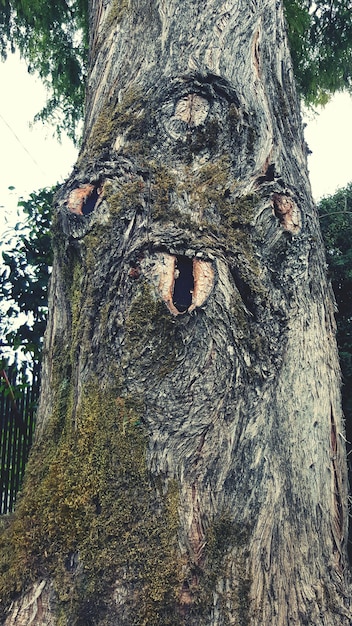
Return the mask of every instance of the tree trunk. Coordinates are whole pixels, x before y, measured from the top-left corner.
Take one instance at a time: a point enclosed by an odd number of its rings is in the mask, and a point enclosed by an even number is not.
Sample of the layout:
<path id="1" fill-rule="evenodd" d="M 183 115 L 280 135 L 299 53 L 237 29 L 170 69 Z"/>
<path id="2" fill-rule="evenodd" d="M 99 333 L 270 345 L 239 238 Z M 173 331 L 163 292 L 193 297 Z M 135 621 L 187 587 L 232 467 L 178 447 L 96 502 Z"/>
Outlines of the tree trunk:
<path id="1" fill-rule="evenodd" d="M 7 597 L 19 593 L 4 617 L 5 624 L 226 626 L 350 625 L 347 573 L 347 480 L 333 303 L 326 277 L 323 247 L 307 174 L 306 151 L 280 1 L 274 0 L 90 0 L 91 58 L 83 144 L 76 167 L 57 197 L 57 215 L 54 226 L 55 259 L 51 282 L 50 312 L 36 442 L 15 517 L 5 534 L 9 552 L 4 587 Z"/>

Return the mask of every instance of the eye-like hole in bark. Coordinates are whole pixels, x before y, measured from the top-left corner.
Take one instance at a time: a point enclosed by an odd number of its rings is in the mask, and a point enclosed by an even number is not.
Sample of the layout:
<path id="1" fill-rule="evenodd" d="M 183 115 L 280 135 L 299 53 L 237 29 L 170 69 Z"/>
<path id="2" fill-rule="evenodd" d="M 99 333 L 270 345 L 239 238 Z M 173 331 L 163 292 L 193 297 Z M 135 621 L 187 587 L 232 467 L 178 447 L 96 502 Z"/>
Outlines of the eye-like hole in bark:
<path id="1" fill-rule="evenodd" d="M 208 115 L 210 107 L 208 100 L 197 94 L 191 93 L 176 102 L 174 117 L 185 122 L 191 126 L 197 126 L 203 123 Z"/>
<path id="2" fill-rule="evenodd" d="M 176 309 L 181 313 L 186 312 L 192 303 L 192 296 L 194 289 L 193 260 L 185 256 L 176 256 L 175 278 L 172 301 Z"/>
<path id="3" fill-rule="evenodd" d="M 273 193 L 272 199 L 275 216 L 279 219 L 280 225 L 287 231 L 296 234 L 300 231 L 301 225 L 301 213 L 295 201 L 290 196 L 283 193 Z"/>
<path id="4" fill-rule="evenodd" d="M 98 190 L 95 186 L 92 191 L 88 197 L 87 196 L 85 200 L 82 207 L 82 212 L 84 216 L 88 215 L 93 212 L 94 209 L 99 198 Z"/>
<path id="5" fill-rule="evenodd" d="M 68 198 L 67 205 L 72 214 L 87 216 L 92 213 L 95 208 L 101 200 L 100 192 L 101 188 L 89 183 L 86 183 L 71 191 Z"/>

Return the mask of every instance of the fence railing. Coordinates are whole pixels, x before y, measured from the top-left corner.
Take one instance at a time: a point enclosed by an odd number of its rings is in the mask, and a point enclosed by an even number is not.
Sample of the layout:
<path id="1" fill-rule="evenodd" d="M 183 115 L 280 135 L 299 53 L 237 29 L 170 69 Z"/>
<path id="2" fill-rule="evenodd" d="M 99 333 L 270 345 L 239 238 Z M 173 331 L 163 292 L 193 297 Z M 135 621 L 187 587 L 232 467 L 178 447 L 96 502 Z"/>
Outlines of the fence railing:
<path id="1" fill-rule="evenodd" d="M 0 515 L 13 511 L 16 497 L 21 485 L 27 460 L 33 437 L 37 402 L 39 394 L 39 367 L 37 366 L 32 370 L 30 382 L 20 382 L 18 369 L 14 366 L 10 366 L 5 369 L 0 369 L 0 497 Z"/>

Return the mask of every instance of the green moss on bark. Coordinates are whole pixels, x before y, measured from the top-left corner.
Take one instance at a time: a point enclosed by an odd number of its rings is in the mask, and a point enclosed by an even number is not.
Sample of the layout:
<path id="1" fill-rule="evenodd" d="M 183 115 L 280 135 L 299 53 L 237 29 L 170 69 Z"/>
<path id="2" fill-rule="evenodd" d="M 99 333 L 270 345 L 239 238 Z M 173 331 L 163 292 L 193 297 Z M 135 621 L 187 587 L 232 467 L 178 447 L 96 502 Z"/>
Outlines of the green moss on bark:
<path id="1" fill-rule="evenodd" d="M 107 27 L 110 28 L 115 25 L 121 22 L 129 6 L 129 0 L 112 0 L 107 18 Z"/>
<path id="2" fill-rule="evenodd" d="M 112 183 L 108 181 L 104 186 L 104 194 L 109 206 L 110 213 L 114 215 L 118 215 L 129 209 L 136 209 L 142 205 L 142 196 L 144 185 L 142 179 L 131 181 L 126 181 L 120 184 L 116 190 L 114 190 Z"/>
<path id="3" fill-rule="evenodd" d="M 141 91 L 138 87 L 130 87 L 125 93 L 121 102 L 117 103 L 108 102 L 102 109 L 94 125 L 85 149 L 84 153 L 96 155 L 106 148 L 111 148 L 115 141 L 118 134 L 123 134 L 125 142 L 138 139 L 144 134 L 146 119 L 145 105 Z"/>
<path id="4" fill-rule="evenodd" d="M 216 591 L 224 625 L 230 625 L 229 606 L 233 607 L 231 613 L 236 614 L 238 626 L 249 626 L 250 622 L 249 615 L 250 600 L 249 596 L 251 581 L 245 569 L 245 564 L 248 553 L 248 547 L 249 532 L 247 528 L 236 523 L 229 514 L 223 512 L 210 526 L 207 533 L 206 542 L 205 567 L 200 579 L 200 591 L 199 602 L 202 612 L 206 614 L 211 611 L 214 599 L 214 592 Z M 235 580 L 231 588 L 221 584 L 221 581 L 232 579 L 235 574 Z"/>
<path id="5" fill-rule="evenodd" d="M 191 230 L 201 225 L 203 229 L 208 227 L 226 239 L 231 246 L 247 236 L 243 229 L 249 226 L 254 216 L 254 209 L 257 201 L 254 194 L 248 194 L 244 196 L 236 195 L 238 184 L 233 179 L 229 157 L 225 156 L 206 163 L 195 171 L 187 166 L 178 180 L 175 173 L 161 164 L 149 163 L 146 167 L 151 173 L 151 217 L 155 220 L 164 222 L 172 221 Z M 179 198 L 183 198 L 196 219 L 192 222 L 191 215 L 185 215 L 176 207 Z"/>
<path id="6" fill-rule="evenodd" d="M 151 215 L 154 220 L 165 222 L 170 220 L 179 221 L 181 216 L 180 212 L 176 209 L 171 210 L 171 199 L 177 188 L 177 182 L 175 176 L 170 171 L 170 169 L 160 164 L 157 167 L 153 162 L 150 166 L 150 171 L 152 176 L 151 195 L 151 200 L 152 204 L 151 209 Z"/>
<path id="7" fill-rule="evenodd" d="M 108 610 L 115 611 L 109 605 L 113 588 L 121 593 L 134 595 L 133 620 L 120 623 L 176 624 L 175 609 L 180 581 L 176 536 L 178 525 L 178 491 L 176 483 L 171 483 L 165 496 L 159 496 L 152 485 L 146 464 L 146 438 L 140 423 L 140 407 L 133 399 L 117 397 L 92 382 L 84 391 L 74 426 L 69 410 L 57 445 L 47 438 L 34 449 L 27 471 L 24 489 L 12 522 L 1 534 L 2 557 L 0 571 L 1 598 L 8 599 L 34 580 L 42 577 L 53 579 L 58 602 L 60 624 L 104 623 L 104 617 Z"/>
<path id="8" fill-rule="evenodd" d="M 125 356 L 130 360 L 146 358 L 146 368 L 149 364 L 153 371 L 152 375 L 162 378 L 173 370 L 176 366 L 176 352 L 180 343 L 178 335 L 179 330 L 175 318 L 169 313 L 164 302 L 154 296 L 151 286 L 143 281 L 139 287 L 138 292 L 133 300 L 125 322 L 125 345 L 126 349 Z M 147 346 L 147 354 L 144 353 Z"/>
<path id="9" fill-rule="evenodd" d="M 187 130 L 183 137 L 175 141 L 175 151 L 186 164 L 191 164 L 196 156 L 210 153 L 214 154 L 218 151 L 219 143 L 220 126 L 217 118 L 213 116 L 208 116 L 204 123 L 200 125 Z"/>

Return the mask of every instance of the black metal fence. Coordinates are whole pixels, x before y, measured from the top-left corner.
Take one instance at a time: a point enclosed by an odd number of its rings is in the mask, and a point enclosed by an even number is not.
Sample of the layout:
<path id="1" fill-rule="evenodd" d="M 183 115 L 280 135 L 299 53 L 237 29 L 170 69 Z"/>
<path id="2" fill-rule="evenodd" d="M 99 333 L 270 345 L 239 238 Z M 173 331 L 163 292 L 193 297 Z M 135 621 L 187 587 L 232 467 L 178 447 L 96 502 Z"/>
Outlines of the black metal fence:
<path id="1" fill-rule="evenodd" d="M 32 441 L 34 429 L 36 409 L 39 392 L 39 366 L 35 366 L 31 373 L 30 380 L 26 380 L 25 372 L 19 372 L 17 366 L 10 366 L 0 370 L 0 490 L 0 515 L 13 511 L 16 497 L 22 482 L 24 471 Z"/>

